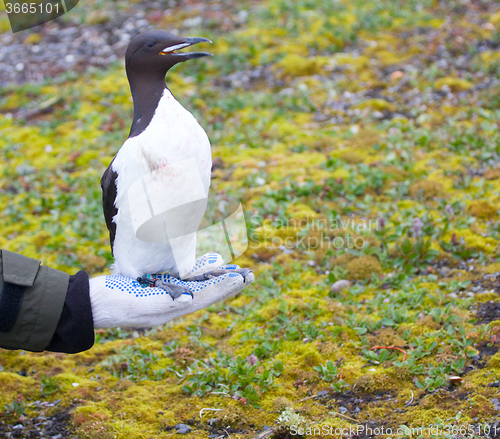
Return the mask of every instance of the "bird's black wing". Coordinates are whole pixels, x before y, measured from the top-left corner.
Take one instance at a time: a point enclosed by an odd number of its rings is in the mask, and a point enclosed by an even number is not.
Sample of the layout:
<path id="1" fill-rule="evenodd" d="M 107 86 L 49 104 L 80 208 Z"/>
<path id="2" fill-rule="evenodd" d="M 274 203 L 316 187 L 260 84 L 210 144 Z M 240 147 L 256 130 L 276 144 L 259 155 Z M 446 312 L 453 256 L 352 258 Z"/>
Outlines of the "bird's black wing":
<path id="1" fill-rule="evenodd" d="M 116 231 L 116 225 L 113 221 L 113 217 L 116 215 L 118 211 L 114 203 L 116 198 L 117 192 L 116 183 L 117 173 L 111 169 L 114 159 L 113 160 L 104 173 L 101 179 L 101 183 L 104 215 L 107 227 L 109 231 L 110 238 L 111 252 L 113 255 L 113 248 Z"/>

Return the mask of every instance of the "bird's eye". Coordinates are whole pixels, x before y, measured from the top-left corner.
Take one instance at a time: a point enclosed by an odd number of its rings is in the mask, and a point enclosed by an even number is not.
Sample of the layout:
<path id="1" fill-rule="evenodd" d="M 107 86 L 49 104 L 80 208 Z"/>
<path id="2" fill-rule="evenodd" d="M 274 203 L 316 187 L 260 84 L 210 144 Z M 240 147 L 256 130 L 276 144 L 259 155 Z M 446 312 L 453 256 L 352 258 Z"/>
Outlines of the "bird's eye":
<path id="1" fill-rule="evenodd" d="M 156 44 L 154 42 L 150 41 L 151 42 L 147 42 L 146 45 L 148 47 L 152 47 Z"/>

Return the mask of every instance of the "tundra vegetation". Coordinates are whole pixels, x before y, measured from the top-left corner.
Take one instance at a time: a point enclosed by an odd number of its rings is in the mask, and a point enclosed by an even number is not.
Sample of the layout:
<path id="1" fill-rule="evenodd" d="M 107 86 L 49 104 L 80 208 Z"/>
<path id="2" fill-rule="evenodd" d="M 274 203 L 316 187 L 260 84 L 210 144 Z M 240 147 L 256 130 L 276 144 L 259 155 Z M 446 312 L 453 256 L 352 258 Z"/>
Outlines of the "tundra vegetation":
<path id="1" fill-rule="evenodd" d="M 71 435 L 81 438 L 166 438 L 178 432 L 188 438 L 211 437 L 254 438 L 270 426 L 276 438 L 291 437 L 288 428 L 346 428 L 359 425 L 402 429 L 401 437 L 411 437 L 411 427 L 465 428 L 454 437 L 484 437 L 498 425 L 500 404 L 500 255 L 500 134 L 500 3 L 488 0 L 336 0 L 265 0 L 258 2 L 169 2 L 167 14 L 158 14 L 155 4 L 96 0 L 79 5 L 60 25 L 105 26 L 112 22 L 114 11 L 141 10 L 156 29 L 178 29 L 181 35 L 210 37 L 213 57 L 177 67 L 168 76 L 168 86 L 183 105 L 192 111 L 211 137 L 214 161 L 211 192 L 243 200 L 250 240 L 248 250 L 236 262 L 255 271 L 256 280 L 237 297 L 165 325 L 145 331 L 116 329 L 97 332 L 93 349 L 75 355 L 0 351 L 0 426 L 5 432 L 20 424 L 27 435 L 39 416 L 54 417 L 64 411 Z M 64 73 L 42 83 L 13 83 L 0 90 L 0 247 L 40 259 L 44 264 L 72 273 L 84 268 L 91 275 L 108 273 L 112 259 L 101 207 L 100 176 L 126 137 L 132 114 L 131 98 L 122 62 L 104 68 Z M 44 37 L 35 30 L 22 33 L 26 45 L 40 44 Z M 49 108 L 27 119 L 21 109 Z M 8 32 L 6 17 L 0 18 L 1 28 Z"/>

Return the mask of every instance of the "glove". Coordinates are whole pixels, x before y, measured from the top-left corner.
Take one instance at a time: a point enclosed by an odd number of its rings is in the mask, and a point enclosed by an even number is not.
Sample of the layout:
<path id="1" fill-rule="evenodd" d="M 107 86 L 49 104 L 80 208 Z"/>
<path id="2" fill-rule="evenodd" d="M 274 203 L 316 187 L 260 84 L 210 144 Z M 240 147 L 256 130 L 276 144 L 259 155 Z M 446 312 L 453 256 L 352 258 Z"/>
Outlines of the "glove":
<path id="1" fill-rule="evenodd" d="M 191 290 L 192 295 L 185 293 L 174 299 L 165 289 L 154 287 L 142 286 L 137 280 L 127 277 L 112 275 L 96 277 L 90 280 L 90 297 L 95 329 L 117 327 L 150 327 L 163 324 L 173 319 L 202 309 L 227 298 L 235 295 L 255 279 L 252 272 L 248 270 L 241 270 L 235 265 L 226 265 L 218 268 L 229 272 L 204 281 L 183 281 L 166 274 L 155 275 L 163 283 L 185 286 Z"/>

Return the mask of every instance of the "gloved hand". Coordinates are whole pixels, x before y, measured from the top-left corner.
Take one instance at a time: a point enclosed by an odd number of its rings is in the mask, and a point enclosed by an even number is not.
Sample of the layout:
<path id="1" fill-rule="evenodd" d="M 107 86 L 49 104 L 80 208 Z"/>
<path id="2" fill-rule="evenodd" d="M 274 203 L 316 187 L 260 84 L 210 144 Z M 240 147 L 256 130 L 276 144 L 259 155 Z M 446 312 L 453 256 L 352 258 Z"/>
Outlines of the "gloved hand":
<path id="1" fill-rule="evenodd" d="M 127 277 L 113 275 L 96 277 L 90 280 L 90 296 L 95 329 L 117 327 L 150 327 L 163 324 L 173 319 L 202 309 L 236 294 L 255 279 L 253 273 L 244 269 L 242 274 L 234 271 L 239 266 L 233 265 L 227 265 L 218 268 L 229 273 L 203 281 L 182 281 L 166 274 L 154 276 L 160 277 L 163 282 L 186 286 L 193 292 L 193 296 L 189 294 L 183 294 L 174 300 L 165 289 L 153 287 L 142 287 L 137 280 Z"/>

